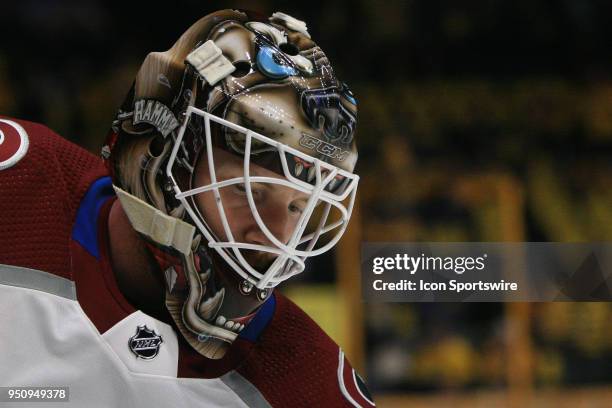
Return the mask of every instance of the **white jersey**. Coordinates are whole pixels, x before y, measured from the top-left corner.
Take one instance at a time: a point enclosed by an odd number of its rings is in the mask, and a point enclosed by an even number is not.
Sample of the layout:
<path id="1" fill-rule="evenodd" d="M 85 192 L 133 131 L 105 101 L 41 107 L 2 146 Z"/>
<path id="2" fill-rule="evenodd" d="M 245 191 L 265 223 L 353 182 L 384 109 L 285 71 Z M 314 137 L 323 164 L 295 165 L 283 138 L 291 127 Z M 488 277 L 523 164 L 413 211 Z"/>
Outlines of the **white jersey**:
<path id="1" fill-rule="evenodd" d="M 18 267 L 0 266 L 0 336 L 2 348 L 0 355 L 0 385 L 14 387 L 35 386 L 52 387 L 69 387 L 68 402 L 35 403 L 37 407 L 183 407 L 206 406 L 240 407 L 268 405 L 255 388 L 237 372 L 231 371 L 216 379 L 177 378 L 178 350 L 176 334 L 170 326 L 139 311 L 134 312 L 104 333 L 100 334 L 76 301 L 73 282 L 44 272 Z M 126 341 L 136 334 L 134 327 L 145 326 L 160 336 L 162 340 L 157 356 L 150 360 L 140 358 L 130 351 Z M 1 406 L 25 407 L 23 402 L 5 403 Z"/>

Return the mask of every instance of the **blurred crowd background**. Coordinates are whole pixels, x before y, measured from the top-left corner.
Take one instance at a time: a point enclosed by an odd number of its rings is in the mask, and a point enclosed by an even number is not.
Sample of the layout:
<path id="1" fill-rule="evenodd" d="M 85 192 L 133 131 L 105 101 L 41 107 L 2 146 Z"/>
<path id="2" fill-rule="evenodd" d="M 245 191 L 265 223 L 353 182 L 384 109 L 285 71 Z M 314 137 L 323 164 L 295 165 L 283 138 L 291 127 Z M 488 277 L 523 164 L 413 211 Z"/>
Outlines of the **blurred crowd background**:
<path id="1" fill-rule="evenodd" d="M 96 154 L 140 64 L 148 52 L 164 50 L 196 19 L 219 8 L 242 7 L 267 13 L 283 11 L 306 21 L 313 38 L 324 48 L 341 78 L 350 84 L 359 101 L 360 193 L 358 210 L 347 237 L 335 253 L 315 261 L 301 279 L 281 289 L 308 311 L 341 345 L 365 377 L 381 406 L 482 406 L 609 406 L 612 396 L 612 307 L 610 303 L 483 304 L 479 303 L 364 304 L 360 299 L 358 254 L 360 242 L 389 241 L 612 241 L 612 35 L 612 3 L 601 0 L 561 1 L 501 0 L 458 2 L 450 0 L 301 2 L 264 0 L 221 2 L 128 2 L 23 0 L 3 5 L 0 14 L 0 113 L 43 123 Z"/>

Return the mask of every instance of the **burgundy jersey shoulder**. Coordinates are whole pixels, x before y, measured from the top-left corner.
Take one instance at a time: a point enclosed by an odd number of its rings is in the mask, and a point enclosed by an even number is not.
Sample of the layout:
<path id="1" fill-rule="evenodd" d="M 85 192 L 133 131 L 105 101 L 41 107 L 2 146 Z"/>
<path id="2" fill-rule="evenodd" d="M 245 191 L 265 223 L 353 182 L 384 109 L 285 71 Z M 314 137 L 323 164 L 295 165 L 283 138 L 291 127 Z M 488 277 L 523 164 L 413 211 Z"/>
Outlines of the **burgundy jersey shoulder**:
<path id="1" fill-rule="evenodd" d="M 0 263 L 37 269 L 71 279 L 70 266 L 69 243 L 71 230 L 80 200 L 93 180 L 105 175 L 106 171 L 101 159 L 61 137 L 43 125 L 0 116 L 0 211 Z"/>
<path id="2" fill-rule="evenodd" d="M 303 311 L 288 298 L 276 293 L 276 310 L 274 316 L 245 362 L 238 368 L 238 372 L 255 385 L 272 406 L 311 407 L 315 406 L 336 407 L 371 407 L 375 405 L 363 381 L 350 365 L 339 346 Z"/>

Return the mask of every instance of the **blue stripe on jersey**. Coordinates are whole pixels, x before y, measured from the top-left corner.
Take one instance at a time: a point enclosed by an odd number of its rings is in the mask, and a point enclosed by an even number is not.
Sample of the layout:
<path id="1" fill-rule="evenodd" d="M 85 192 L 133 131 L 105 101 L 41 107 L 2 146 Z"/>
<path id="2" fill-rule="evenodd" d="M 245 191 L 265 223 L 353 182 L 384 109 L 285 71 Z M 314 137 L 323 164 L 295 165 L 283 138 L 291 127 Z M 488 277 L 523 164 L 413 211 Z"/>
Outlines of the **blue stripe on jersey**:
<path id="1" fill-rule="evenodd" d="M 115 193 L 112 187 L 112 182 L 110 177 L 104 177 L 95 181 L 91 186 L 81 201 L 76 217 L 72 232 L 72 238 L 76 241 L 93 256 L 99 259 L 98 230 L 98 217 L 101 208 L 108 198 L 112 197 Z"/>
<path id="2" fill-rule="evenodd" d="M 261 333 L 268 324 L 274 314 L 276 302 L 274 293 L 270 297 L 261 307 L 255 316 L 244 329 L 240 332 L 239 337 L 255 342 L 256 342 Z"/>

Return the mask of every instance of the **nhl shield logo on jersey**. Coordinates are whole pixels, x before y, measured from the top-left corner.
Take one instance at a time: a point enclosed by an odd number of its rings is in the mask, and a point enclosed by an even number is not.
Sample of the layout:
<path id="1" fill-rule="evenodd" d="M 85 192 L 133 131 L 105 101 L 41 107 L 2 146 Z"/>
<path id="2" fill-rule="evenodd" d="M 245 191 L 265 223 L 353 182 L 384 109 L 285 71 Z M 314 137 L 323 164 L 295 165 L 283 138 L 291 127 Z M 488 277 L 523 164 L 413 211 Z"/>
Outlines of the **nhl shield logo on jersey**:
<path id="1" fill-rule="evenodd" d="M 27 133 L 21 125 L 13 121 L 5 119 L 0 119 L 0 170 L 3 170 L 14 165 L 24 157 L 28 149 L 29 141 Z"/>
<path id="2" fill-rule="evenodd" d="M 163 340 L 161 336 L 156 334 L 155 331 L 148 329 L 146 325 L 137 327 L 136 334 L 132 337 L 130 339 L 128 344 L 131 351 L 139 358 L 147 360 L 153 359 L 159 352 L 160 347 Z"/>

